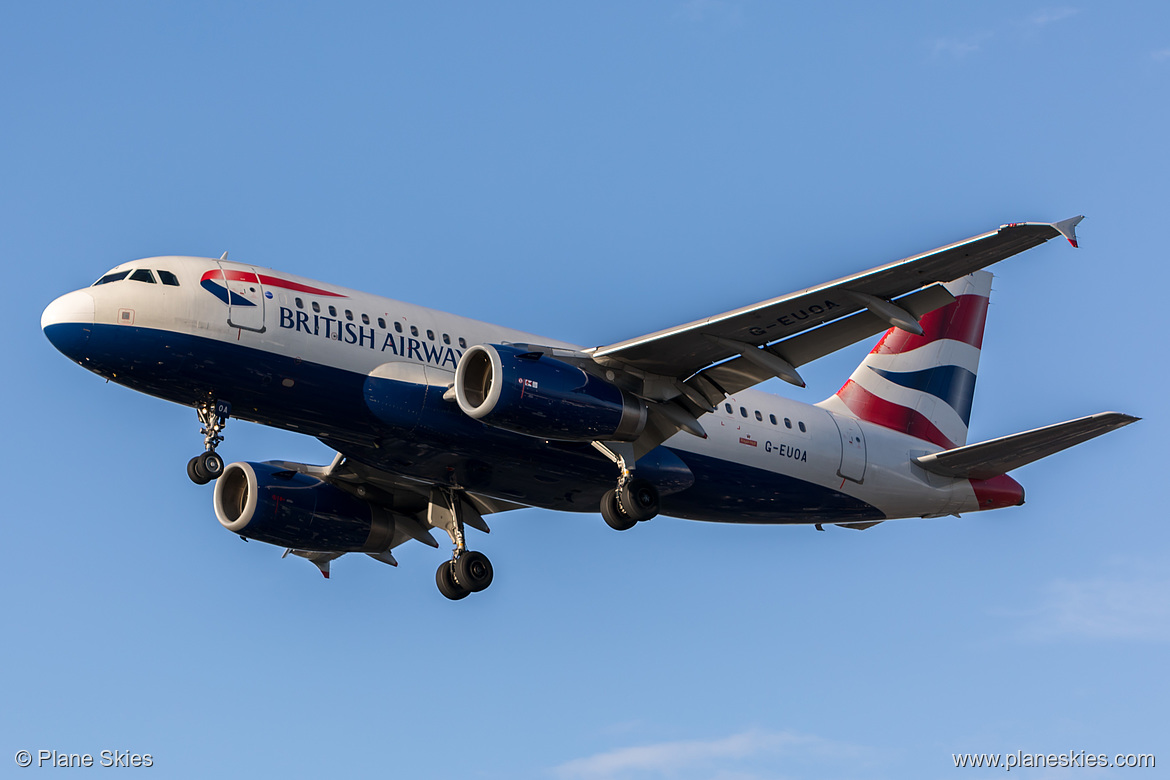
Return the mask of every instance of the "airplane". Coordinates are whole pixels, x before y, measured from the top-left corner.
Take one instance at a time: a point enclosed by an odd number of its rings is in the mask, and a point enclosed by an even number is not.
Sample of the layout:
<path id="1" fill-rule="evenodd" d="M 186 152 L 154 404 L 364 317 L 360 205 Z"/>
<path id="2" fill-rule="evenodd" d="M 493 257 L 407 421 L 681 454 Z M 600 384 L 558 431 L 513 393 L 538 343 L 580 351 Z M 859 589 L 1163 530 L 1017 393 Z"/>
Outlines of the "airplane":
<path id="1" fill-rule="evenodd" d="M 327 579 L 333 559 L 359 552 L 396 567 L 393 549 L 411 540 L 438 548 L 432 530 L 445 531 L 454 548 L 435 573 L 439 592 L 453 601 L 489 587 L 495 572 L 486 554 L 468 549 L 466 529 L 490 532 L 484 516 L 527 507 L 600 514 L 609 526 L 622 532 L 657 515 L 724 523 L 832 525 L 863 531 L 892 518 L 934 518 L 1023 504 L 1024 490 L 1007 472 L 1140 419 L 1110 411 L 969 445 L 966 440 L 992 277 L 985 267 L 1062 235 L 1075 248 L 1077 217 L 1053 223 L 1010 223 L 981 235 L 807 289 L 618 343 L 587 348 L 228 259 L 175 256 L 151 257 L 116 266 L 88 287 L 59 296 L 42 313 L 41 327 L 54 348 L 86 369 L 126 387 L 196 409 L 205 449 L 186 465 L 195 484 L 214 483 L 213 507 L 220 524 L 242 538 L 266 542 L 311 561 Z M 230 417 L 315 436 L 337 453 L 325 467 L 284 461 L 224 463 L 217 450 Z M 803 388 L 800 365 L 885 332 L 837 393 L 813 405 L 751 388 L 774 377 Z"/>

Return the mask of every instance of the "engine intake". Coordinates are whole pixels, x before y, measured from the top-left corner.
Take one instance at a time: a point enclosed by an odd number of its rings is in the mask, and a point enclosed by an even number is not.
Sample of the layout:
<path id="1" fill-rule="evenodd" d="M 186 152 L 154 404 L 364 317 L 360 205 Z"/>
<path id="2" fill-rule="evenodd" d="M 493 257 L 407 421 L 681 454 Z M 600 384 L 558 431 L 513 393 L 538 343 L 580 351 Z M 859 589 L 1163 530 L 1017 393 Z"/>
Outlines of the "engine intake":
<path id="1" fill-rule="evenodd" d="M 467 350 L 457 367 L 454 387 L 458 404 L 464 413 L 491 426 L 539 438 L 567 441 L 635 440 L 646 426 L 647 408 L 644 401 L 603 379 L 566 362 L 507 345 L 476 345 Z"/>
<path id="2" fill-rule="evenodd" d="M 230 531 L 244 537 L 285 547 L 324 552 L 381 552 L 391 549 L 394 533 L 394 519 L 388 511 L 360 499 L 315 477 L 287 469 L 277 464 L 237 462 L 227 466 L 223 474 L 216 482 L 214 494 L 214 509 L 219 522 Z"/>

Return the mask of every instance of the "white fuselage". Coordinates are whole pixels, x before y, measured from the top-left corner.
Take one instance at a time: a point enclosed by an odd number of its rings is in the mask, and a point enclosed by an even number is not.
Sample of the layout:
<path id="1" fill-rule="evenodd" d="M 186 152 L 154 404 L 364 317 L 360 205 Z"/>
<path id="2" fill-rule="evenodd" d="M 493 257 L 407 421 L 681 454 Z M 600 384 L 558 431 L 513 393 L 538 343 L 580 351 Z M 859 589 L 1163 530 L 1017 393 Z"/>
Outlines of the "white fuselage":
<path id="1" fill-rule="evenodd" d="M 146 332 L 185 339 L 173 366 L 159 359 L 157 371 L 127 355 L 115 365 L 110 346 L 101 355 L 71 354 L 81 364 L 131 386 L 182 403 L 193 403 L 198 386 L 185 395 L 182 385 L 214 374 L 219 394 L 230 396 L 236 388 L 247 403 L 234 402 L 233 416 L 346 442 L 343 421 L 331 420 L 329 431 L 313 429 L 324 410 L 295 408 L 301 383 L 323 381 L 318 376 L 351 376 L 358 388 L 364 378 L 374 376 L 443 391 L 452 384 L 459 357 L 475 344 L 521 343 L 576 350 L 574 345 L 300 277 L 232 262 L 190 257 L 157 257 L 126 263 L 110 271 L 150 269 L 154 282 L 126 278 L 65 295 L 45 311 L 46 333 L 52 324 L 84 324 L 89 314 L 96 335 L 126 329 L 128 347 Z M 835 522 L 831 508 L 804 512 L 798 506 L 776 505 L 775 518 L 768 520 L 769 479 L 775 479 L 784 502 L 792 503 L 802 484 L 811 503 L 828 494 L 874 508 L 869 521 L 900 517 L 944 515 L 981 509 L 970 480 L 933 476 L 912 463 L 912 458 L 941 449 L 934 444 L 822 408 L 759 391 L 745 390 L 731 396 L 699 421 L 708 438 L 678 433 L 662 445 L 685 461 L 696 476 L 695 488 L 679 490 L 674 502 L 664 499 L 664 514 L 734 522 L 743 505 L 736 500 L 736 476 L 751 495 L 750 522 Z M 516 452 L 501 454 L 501 462 L 522 463 L 526 447 L 532 446 L 531 459 L 549 458 L 548 443 L 513 434 Z M 429 394 L 420 414 L 458 415 L 454 402 L 438 409 Z M 352 441 L 359 442 L 370 432 L 368 420 L 353 420 Z M 530 496 L 528 503 L 596 512 L 596 504 L 546 504 Z M 214 349 L 214 358 L 201 362 L 198 344 Z M 175 275 L 178 285 L 161 283 L 160 271 Z M 836 521 L 859 522 L 857 515 L 846 514 Z M 226 377 L 235 377 L 239 388 L 225 387 Z M 608 465 L 597 455 L 599 474 Z M 254 356 L 272 356 L 271 366 Z M 515 490 L 498 498 L 516 500 Z M 497 437 L 487 449 L 501 447 Z M 716 490 L 713 480 L 727 484 Z"/>

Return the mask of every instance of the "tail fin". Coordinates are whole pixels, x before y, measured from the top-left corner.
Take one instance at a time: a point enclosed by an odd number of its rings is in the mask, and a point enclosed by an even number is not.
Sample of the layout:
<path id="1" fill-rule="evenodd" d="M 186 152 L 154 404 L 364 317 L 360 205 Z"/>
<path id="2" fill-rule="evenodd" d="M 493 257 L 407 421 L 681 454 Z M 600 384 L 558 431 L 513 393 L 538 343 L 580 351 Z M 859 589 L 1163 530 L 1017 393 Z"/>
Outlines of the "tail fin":
<path id="1" fill-rule="evenodd" d="M 908 434 L 948 449 L 964 445 L 966 440 L 992 279 L 991 272 L 980 271 L 945 285 L 956 299 L 953 303 L 925 315 L 919 323 L 924 332 L 921 337 L 896 328 L 889 330 L 836 394 L 820 404 L 823 408 Z"/>

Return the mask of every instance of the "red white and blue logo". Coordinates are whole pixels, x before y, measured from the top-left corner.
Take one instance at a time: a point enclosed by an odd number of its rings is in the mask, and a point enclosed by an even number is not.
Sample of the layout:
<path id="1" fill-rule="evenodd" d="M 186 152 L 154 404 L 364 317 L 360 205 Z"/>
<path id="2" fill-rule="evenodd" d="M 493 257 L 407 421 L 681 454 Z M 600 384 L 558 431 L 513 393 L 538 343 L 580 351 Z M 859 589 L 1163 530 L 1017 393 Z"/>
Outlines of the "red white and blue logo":
<path id="1" fill-rule="evenodd" d="M 945 285 L 955 298 L 954 302 L 922 317 L 919 322 L 925 334 L 918 336 L 896 328 L 890 329 L 836 395 L 824 403 L 832 410 L 849 414 L 865 421 L 908 434 L 948 449 L 964 444 L 967 436 L 992 278 L 989 272 L 978 272 Z"/>
<path id="2" fill-rule="evenodd" d="M 227 269 L 214 269 L 204 273 L 199 285 L 227 305 L 245 307 L 256 306 L 261 289 L 266 297 L 272 299 L 271 288 L 286 290 L 324 297 L 344 298 L 348 296 L 273 276 L 246 271 Z"/>

